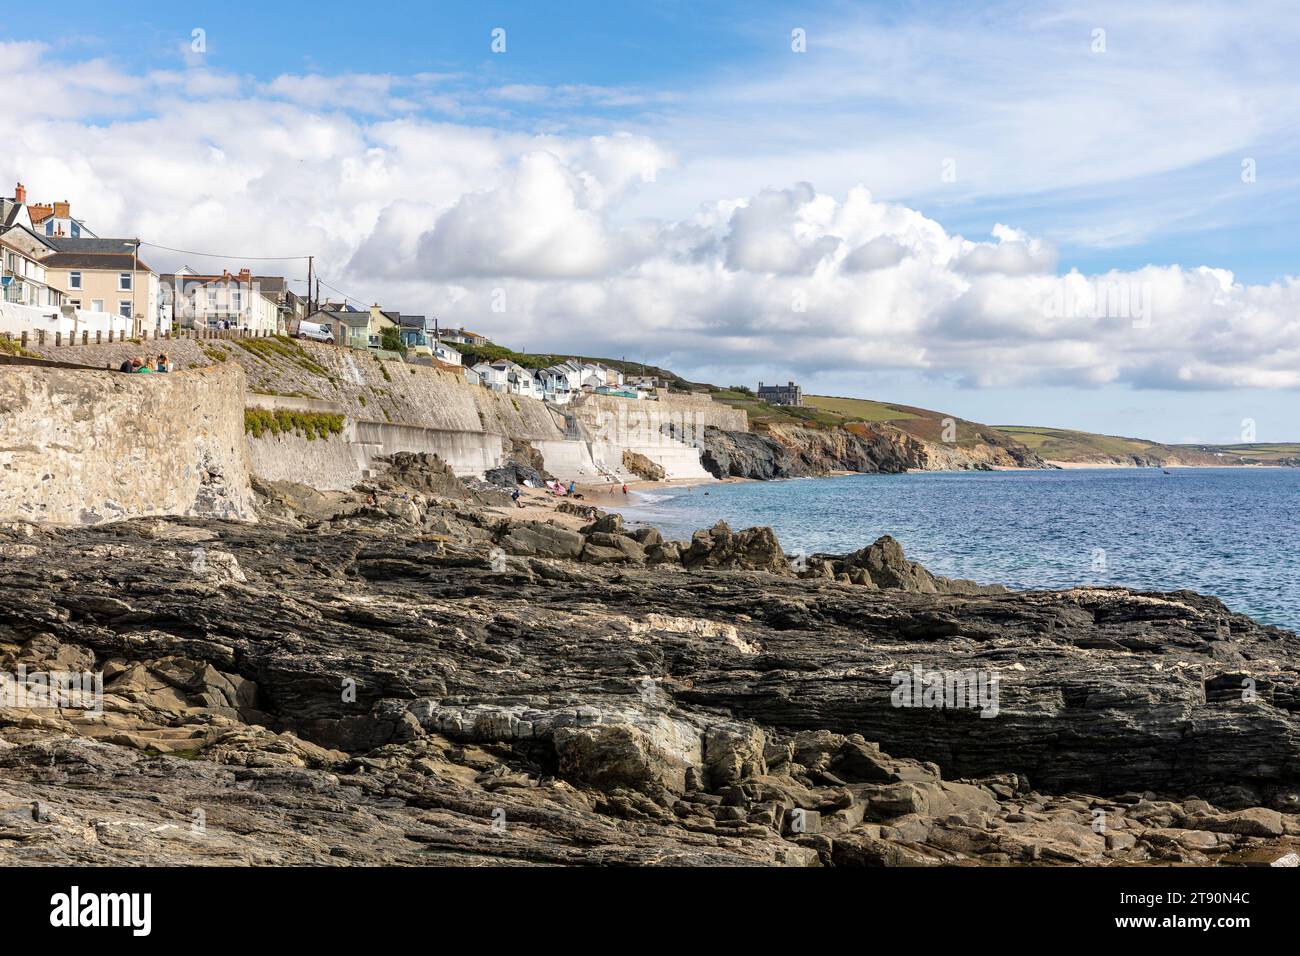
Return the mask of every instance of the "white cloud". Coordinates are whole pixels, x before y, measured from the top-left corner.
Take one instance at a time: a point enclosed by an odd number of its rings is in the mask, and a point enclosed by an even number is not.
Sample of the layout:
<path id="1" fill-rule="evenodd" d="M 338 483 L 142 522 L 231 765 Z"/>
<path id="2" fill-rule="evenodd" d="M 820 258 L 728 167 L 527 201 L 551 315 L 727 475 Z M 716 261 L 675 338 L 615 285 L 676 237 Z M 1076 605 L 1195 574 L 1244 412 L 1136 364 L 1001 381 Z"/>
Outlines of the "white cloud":
<path id="1" fill-rule="evenodd" d="M 727 178 L 700 185 L 687 213 L 654 212 L 682 183 L 681 143 L 616 129 L 593 135 L 538 134 L 432 120 L 407 110 L 405 102 L 439 92 L 443 78 L 284 76 L 266 85 L 204 69 L 131 76 L 100 60 L 50 70 L 39 44 L 2 44 L 0 62 L 10 87 L 31 91 L 33 101 L 0 157 L 0 176 L 25 181 L 32 199 L 66 199 L 95 229 L 183 248 L 257 256 L 314 254 L 325 281 L 365 300 L 466 324 L 517 347 L 634 356 L 724 380 L 753 367 L 775 365 L 791 374 L 907 370 L 982 387 L 1038 383 L 1092 387 L 1118 383 L 1169 389 L 1300 388 L 1300 281 L 1248 286 L 1221 269 L 1148 266 L 1130 273 L 1055 276 L 1056 246 L 1022 228 L 990 221 L 988 238 L 960 236 L 912 208 L 877 198 L 860 182 L 822 191 L 797 176 L 754 190 Z M 193 258 L 153 250 L 147 257 L 155 267 L 171 267 Z M 189 261 L 197 267 L 244 264 L 237 259 Z M 505 312 L 493 311 L 497 289 L 505 290 Z M 281 269 L 296 278 L 304 267 L 289 261 Z"/>

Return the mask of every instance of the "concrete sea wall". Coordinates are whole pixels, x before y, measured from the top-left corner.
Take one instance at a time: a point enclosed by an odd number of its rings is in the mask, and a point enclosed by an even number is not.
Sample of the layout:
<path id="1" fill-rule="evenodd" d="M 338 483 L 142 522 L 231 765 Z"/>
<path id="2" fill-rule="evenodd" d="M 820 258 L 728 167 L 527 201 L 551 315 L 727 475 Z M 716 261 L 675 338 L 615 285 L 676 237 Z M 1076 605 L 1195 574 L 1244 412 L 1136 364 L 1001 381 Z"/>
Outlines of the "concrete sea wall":
<path id="1" fill-rule="evenodd" d="M 245 378 L 239 366 L 215 366 L 168 374 L 132 375 L 95 369 L 0 362 L 0 519 L 67 524 L 90 524 L 136 516 L 183 515 L 254 520 L 243 421 Z"/>
<path id="2" fill-rule="evenodd" d="M 445 459 L 459 475 L 479 474 L 502 463 L 514 441 L 525 442 L 541 452 L 547 469 L 564 481 L 628 480 L 635 477 L 623 467 L 623 451 L 632 450 L 661 465 L 671 479 L 707 479 L 694 438 L 707 425 L 734 430 L 747 428 L 744 413 L 699 396 L 660 395 L 660 401 L 641 401 L 589 394 L 561 411 L 538 400 L 497 392 L 466 382 L 462 373 L 382 359 L 370 352 L 295 340 L 271 339 L 177 340 L 157 343 L 182 368 L 223 365 L 242 367 L 248 382 L 247 404 L 251 407 L 342 414 L 349 424 L 344 436 L 310 442 L 301 436 L 273 435 L 247 439 L 253 473 L 266 479 L 303 481 L 324 490 L 349 488 L 365 476 L 375 455 L 404 451 L 432 451 Z M 118 343 L 110 346 L 41 347 L 41 355 L 90 364 L 113 364 L 144 350 L 138 344 Z"/>

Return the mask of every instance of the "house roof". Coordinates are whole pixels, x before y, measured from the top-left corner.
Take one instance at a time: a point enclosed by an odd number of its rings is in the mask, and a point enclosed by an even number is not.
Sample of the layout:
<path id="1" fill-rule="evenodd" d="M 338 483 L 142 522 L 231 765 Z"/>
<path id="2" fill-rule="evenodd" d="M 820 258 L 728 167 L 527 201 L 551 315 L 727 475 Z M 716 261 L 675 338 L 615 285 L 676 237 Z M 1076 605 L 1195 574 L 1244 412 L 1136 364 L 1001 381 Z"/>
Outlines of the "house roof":
<path id="1" fill-rule="evenodd" d="M 370 313 L 353 310 L 349 311 L 330 309 L 321 309 L 314 313 L 312 317 L 321 316 L 327 319 L 342 322 L 350 327 L 359 328 L 368 328 L 370 320 Z"/>
<path id="2" fill-rule="evenodd" d="M 123 253 L 130 254 L 136 249 L 137 241 L 133 239 L 107 238 L 106 239 L 94 238 L 50 237 L 49 242 L 60 252 L 74 253 Z"/>
<path id="3" fill-rule="evenodd" d="M 65 252 L 56 252 L 41 260 L 41 264 L 48 268 L 117 271 L 153 271 L 145 262 L 130 254 L 124 254 Z"/>
<path id="4" fill-rule="evenodd" d="M 6 235 L 11 232 L 18 231 L 25 233 L 47 248 L 53 248 L 49 239 L 22 224 L 17 224 L 7 228 L 0 228 L 0 239 L 4 239 Z"/>

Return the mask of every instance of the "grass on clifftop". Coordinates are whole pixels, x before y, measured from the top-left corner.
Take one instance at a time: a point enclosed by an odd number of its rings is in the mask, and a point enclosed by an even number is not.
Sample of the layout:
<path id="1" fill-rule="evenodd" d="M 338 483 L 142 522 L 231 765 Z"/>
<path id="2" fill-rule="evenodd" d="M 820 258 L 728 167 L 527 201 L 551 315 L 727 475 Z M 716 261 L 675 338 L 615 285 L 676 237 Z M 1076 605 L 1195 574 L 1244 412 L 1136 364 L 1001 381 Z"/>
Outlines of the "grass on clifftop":
<path id="1" fill-rule="evenodd" d="M 18 341 L 5 337 L 0 337 L 0 353 L 21 357 L 37 357 L 36 354 L 22 348 Z"/>
<path id="2" fill-rule="evenodd" d="M 273 364 L 276 357 L 285 359 L 316 375 L 329 379 L 329 373 L 325 368 L 311 358 L 298 342 L 287 336 L 278 335 L 262 338 L 238 338 L 229 341 L 269 364 Z"/>
<path id="3" fill-rule="evenodd" d="M 342 433 L 344 425 L 344 416 L 337 414 L 302 412 L 288 410 L 244 409 L 245 432 L 259 438 L 266 434 L 299 433 L 312 440 Z"/>

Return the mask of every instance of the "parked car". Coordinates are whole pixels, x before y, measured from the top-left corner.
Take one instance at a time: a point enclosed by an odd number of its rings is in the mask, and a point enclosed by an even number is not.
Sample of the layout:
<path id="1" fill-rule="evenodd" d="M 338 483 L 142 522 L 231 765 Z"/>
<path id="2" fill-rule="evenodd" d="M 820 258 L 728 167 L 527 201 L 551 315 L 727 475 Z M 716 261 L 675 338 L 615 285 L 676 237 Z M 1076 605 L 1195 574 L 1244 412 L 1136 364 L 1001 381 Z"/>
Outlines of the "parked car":
<path id="1" fill-rule="evenodd" d="M 332 332 L 326 325 L 304 321 L 300 321 L 296 337 L 326 343 L 333 344 L 335 340 Z"/>

